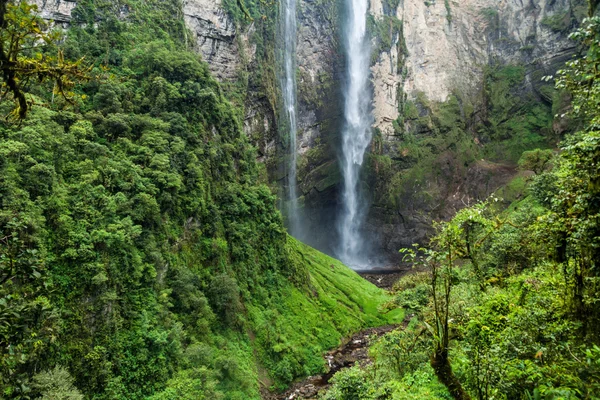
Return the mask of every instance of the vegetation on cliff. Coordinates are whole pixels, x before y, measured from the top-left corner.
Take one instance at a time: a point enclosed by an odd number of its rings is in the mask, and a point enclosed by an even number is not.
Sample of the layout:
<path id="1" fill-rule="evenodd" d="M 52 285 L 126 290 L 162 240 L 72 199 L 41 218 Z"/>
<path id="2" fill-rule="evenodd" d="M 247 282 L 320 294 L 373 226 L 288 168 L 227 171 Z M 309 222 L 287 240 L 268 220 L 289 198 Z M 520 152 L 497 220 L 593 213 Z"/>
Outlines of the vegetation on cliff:
<path id="1" fill-rule="evenodd" d="M 364 369 L 355 367 L 337 374 L 325 399 L 440 398 L 514 399 L 595 398 L 600 390 L 600 314 L 598 308 L 600 114 L 600 19 L 592 18 L 572 37 L 580 42 L 586 56 L 572 61 L 558 76 L 558 91 L 542 85 L 536 96 L 522 96 L 527 77 L 523 66 L 493 66 L 486 71 L 480 111 L 457 94 L 443 104 L 432 104 L 424 98 L 404 102 L 396 128 L 402 139 L 392 158 L 374 151 L 370 157 L 378 201 L 393 204 L 410 200 L 433 205 L 456 175 L 481 158 L 517 163 L 534 174 L 520 177 L 503 189 L 505 193 L 526 187 L 526 196 L 506 207 L 495 198 L 460 211 L 451 221 L 438 224 L 430 246 L 407 252 L 429 269 L 401 279 L 390 297 L 332 259 L 287 236 L 263 169 L 242 130 L 242 108 L 259 96 L 276 108 L 274 44 L 263 41 L 275 33 L 276 5 L 271 1 L 224 0 L 224 6 L 239 27 L 255 26 L 258 62 L 253 76 L 243 69 L 238 81 L 224 85 L 213 80 L 205 63 L 191 51 L 179 1 L 78 1 L 66 32 L 40 30 L 45 23 L 30 14 L 30 6 L 0 0 L 1 114 L 10 117 L 0 124 L 0 397 L 10 399 L 259 399 L 261 388 L 281 389 L 299 377 L 324 371 L 323 352 L 362 327 L 402 321 L 405 310 L 413 315 L 408 326 L 383 337 L 372 349 L 373 364 Z M 380 49 L 389 48 L 402 31 L 398 19 L 369 21 Z M 552 114 L 562 114 L 567 103 L 572 105 L 573 119 L 558 156 L 550 149 L 555 142 Z M 314 187 L 334 186 L 334 163 L 313 171 Z M 546 22 L 550 29 L 567 29 L 560 15 Z M 307 152 L 307 159 L 322 157 L 324 146 Z M 397 8 L 398 0 L 385 0 L 383 11 Z M 372 148 L 384 146 L 379 136 Z M 379 312 L 384 302 L 390 311 Z"/>
<path id="2" fill-rule="evenodd" d="M 0 398 L 105 399 L 258 399 L 260 386 L 281 388 L 297 377 L 322 371 L 325 366 L 321 354 L 345 335 L 364 326 L 386 323 L 402 314 L 380 316 L 376 306 L 389 298 L 339 263 L 287 237 L 270 191 L 254 151 L 242 131 L 239 110 L 226 100 L 220 85 L 211 77 L 206 64 L 186 47 L 187 35 L 178 1 L 78 2 L 63 41 L 22 49 L 20 56 L 42 61 L 61 51 L 67 61 L 85 58 L 95 79 L 80 84 L 73 99 L 53 95 L 52 87 L 22 80 L 20 89 L 29 104 L 27 117 L 17 123 L 0 124 Z M 2 115 L 10 113 L 14 106 L 10 95 L 0 103 Z M 18 24 L 26 14 L 12 14 L 15 29 L 27 28 Z"/>
<path id="3" fill-rule="evenodd" d="M 390 307 L 402 307 L 414 315 L 408 326 L 383 338 L 372 348 L 373 364 L 365 369 L 356 368 L 339 373 L 334 379 L 334 387 L 323 397 L 330 399 L 422 398 L 467 399 L 596 399 L 600 390 L 600 315 L 597 305 L 599 300 L 600 191 L 598 165 L 600 158 L 600 73 L 600 17 L 585 20 L 582 28 L 571 36 L 582 44 L 583 56 L 570 62 L 556 76 L 557 88 L 568 90 L 572 98 L 572 116 L 580 122 L 582 128 L 563 140 L 559 154 L 552 160 L 548 150 L 525 151 L 520 165 L 535 172 L 529 179 L 526 197 L 514 202 L 506 209 L 497 197 L 461 210 L 450 221 L 439 223 L 429 246 L 403 250 L 413 261 L 426 267 L 427 272 L 414 273 L 399 281 L 395 287 L 396 297 Z"/>

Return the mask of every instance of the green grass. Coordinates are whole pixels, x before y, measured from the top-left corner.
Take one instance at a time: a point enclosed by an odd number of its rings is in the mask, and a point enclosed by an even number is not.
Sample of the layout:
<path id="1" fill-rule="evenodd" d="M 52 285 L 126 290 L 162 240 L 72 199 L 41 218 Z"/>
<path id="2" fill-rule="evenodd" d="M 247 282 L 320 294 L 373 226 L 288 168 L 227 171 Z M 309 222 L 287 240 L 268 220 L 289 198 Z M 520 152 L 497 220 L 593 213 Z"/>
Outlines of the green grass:
<path id="1" fill-rule="evenodd" d="M 342 301 L 347 304 L 352 304 L 352 309 L 343 311 L 353 313 L 355 317 L 363 319 L 366 326 L 375 326 L 384 323 L 400 323 L 404 316 L 402 310 L 397 310 L 391 313 L 383 315 L 378 311 L 380 306 L 391 299 L 387 292 L 379 288 L 362 278 L 355 272 L 338 261 L 291 238 L 290 247 L 305 257 L 304 259 L 311 275 L 311 283 L 323 292 L 319 295 Z"/>
<path id="2" fill-rule="evenodd" d="M 392 299 L 388 294 L 362 278 L 349 268 L 338 261 L 319 252 L 289 237 L 287 247 L 292 260 L 303 265 L 308 274 L 306 286 L 300 288 L 285 282 L 277 293 L 272 294 L 270 306 L 255 304 L 247 305 L 249 319 L 253 328 L 254 342 L 260 363 L 269 373 L 269 379 L 261 382 L 276 389 L 284 389 L 294 380 L 301 377 L 319 373 L 325 371 L 325 364 L 322 356 L 324 352 L 339 345 L 344 338 L 359 330 L 369 327 L 398 323 L 403 320 L 404 312 L 400 309 L 384 314 L 379 311 L 380 306 Z"/>
<path id="3" fill-rule="evenodd" d="M 225 400 L 260 399 L 261 385 L 277 392 L 286 389 L 294 381 L 307 376 L 325 372 L 324 352 L 339 346 L 344 339 L 365 328 L 403 322 L 404 310 L 398 309 L 388 312 L 380 312 L 381 306 L 393 299 L 387 292 L 378 288 L 338 261 L 288 236 L 285 245 L 289 261 L 296 272 L 295 276 L 272 275 L 264 279 L 271 282 L 252 292 L 242 290 L 242 314 L 237 328 L 227 326 L 207 328 L 201 339 L 187 345 L 185 350 L 186 362 L 166 384 L 166 389 L 154 396 L 151 400 L 173 400 L 181 398 L 217 398 Z"/>

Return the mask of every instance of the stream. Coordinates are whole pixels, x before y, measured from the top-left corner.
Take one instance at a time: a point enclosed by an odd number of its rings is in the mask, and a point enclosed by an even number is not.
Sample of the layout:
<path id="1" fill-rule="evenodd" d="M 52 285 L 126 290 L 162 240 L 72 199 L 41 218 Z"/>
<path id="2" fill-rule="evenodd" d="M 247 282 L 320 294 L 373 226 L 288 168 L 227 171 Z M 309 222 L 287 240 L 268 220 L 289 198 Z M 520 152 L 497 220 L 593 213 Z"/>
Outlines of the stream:
<path id="1" fill-rule="evenodd" d="M 295 383 L 283 393 L 273 393 L 264 388 L 261 392 L 262 400 L 284 400 L 317 399 L 320 392 L 328 389 L 330 385 L 329 381 L 337 371 L 354 366 L 357 363 L 362 366 L 370 365 L 371 361 L 369 357 L 369 346 L 372 341 L 399 327 L 401 325 L 386 325 L 375 328 L 365 329 L 344 340 L 341 346 L 326 353 L 324 358 L 328 365 L 329 369 L 325 374 L 311 376 Z M 356 272 L 366 280 L 383 289 L 389 290 L 397 280 L 411 271 L 410 267 L 403 265 L 403 266 L 368 269 Z"/>
<path id="2" fill-rule="evenodd" d="M 335 373 L 342 369 L 352 367 L 357 363 L 362 366 L 368 365 L 371 362 L 368 355 L 368 350 L 371 340 L 379 337 L 397 328 L 399 325 L 388 325 L 375 328 L 369 328 L 357 333 L 339 347 L 327 353 L 324 357 L 329 367 L 329 371 L 321 375 L 311 376 L 294 384 L 285 393 L 263 393 L 263 400 L 287 400 L 310 399 L 316 399 L 320 391 L 325 390 L 330 386 L 329 382 Z"/>
<path id="3" fill-rule="evenodd" d="M 368 349 L 371 341 L 399 327 L 399 325 L 387 325 L 374 328 L 365 329 L 344 340 L 341 346 L 326 353 L 324 358 L 328 365 L 328 372 L 320 375 L 310 376 L 292 385 L 289 389 L 282 393 L 274 393 L 263 389 L 262 394 L 262 400 L 284 400 L 317 399 L 320 392 L 328 389 L 330 380 L 334 374 L 342 369 L 352 367 L 357 363 L 362 366 L 368 365 L 371 361 L 368 354 Z M 398 279 L 411 271 L 405 266 L 356 271 L 364 278 L 382 289 L 389 290 Z"/>

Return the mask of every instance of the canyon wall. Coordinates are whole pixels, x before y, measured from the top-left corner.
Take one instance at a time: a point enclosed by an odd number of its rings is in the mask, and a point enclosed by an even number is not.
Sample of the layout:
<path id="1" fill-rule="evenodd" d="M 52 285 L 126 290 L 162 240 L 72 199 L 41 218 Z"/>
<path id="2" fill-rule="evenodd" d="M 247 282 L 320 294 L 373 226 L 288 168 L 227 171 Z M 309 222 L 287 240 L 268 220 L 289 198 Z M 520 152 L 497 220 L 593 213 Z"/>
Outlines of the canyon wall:
<path id="1" fill-rule="evenodd" d="M 492 63 L 526 65 L 532 70 L 541 69 L 553 72 L 573 53 L 573 44 L 566 35 L 584 15 L 585 1 L 575 2 L 567 0 L 502 0 L 464 0 L 460 1 L 448 0 L 400 0 L 396 10 L 388 12 L 402 22 L 404 49 L 395 43 L 389 51 L 383 52 L 373 70 L 373 81 L 376 92 L 374 107 L 377 127 L 387 134 L 392 132 L 391 121 L 397 118 L 397 110 L 402 94 L 414 98 L 419 92 L 432 102 L 444 102 L 453 91 L 473 98 L 481 88 L 484 68 Z M 380 21 L 385 14 L 380 0 L 371 0 L 371 13 Z M 394 65 L 396 59 L 404 57 L 404 75 Z M 399 85 L 402 89 L 401 93 L 393 89 Z"/>
<path id="2" fill-rule="evenodd" d="M 575 51 L 574 45 L 568 38 L 568 34 L 585 15 L 585 1 L 553 0 L 461 0 L 400 0 L 390 6 L 391 1 L 371 0 L 371 12 L 377 22 L 389 23 L 390 17 L 401 21 L 401 30 L 389 49 L 382 49 L 372 68 L 373 74 L 375 128 L 381 132 L 380 153 L 402 162 L 408 149 L 402 145 L 407 133 L 419 138 L 433 134 L 431 120 L 423 122 L 427 114 L 454 95 L 459 98 L 461 111 L 471 133 L 475 147 L 482 147 L 474 125 L 487 114 L 488 104 L 483 93 L 485 72 L 492 66 L 518 65 L 525 70 L 525 85 L 519 88 L 521 96 L 532 96 L 541 102 L 545 101 L 541 77 L 554 74 Z M 428 175 L 427 182 L 412 184 L 410 174 L 401 184 L 411 187 L 391 201 L 381 201 L 382 196 L 375 193 L 367 228 L 369 235 L 378 245 L 380 253 L 395 254 L 398 249 L 424 240 L 431 231 L 432 220 L 448 219 L 460 208 L 484 199 L 514 178 L 517 173 L 513 160 L 469 160 L 467 165 L 458 165 L 456 153 L 440 151 L 434 164 L 437 171 Z M 410 100 L 417 102 L 418 114 L 412 118 L 402 114 Z M 467 103 L 472 108 L 471 117 L 464 116 Z M 430 107 L 418 107 L 427 102 Z M 377 184 L 372 190 L 377 193 Z"/>
<path id="3" fill-rule="evenodd" d="M 369 26 L 372 36 L 372 75 L 374 127 L 376 133 L 363 178 L 372 203 L 367 225 L 368 234 L 381 254 L 395 254 L 399 248 L 424 240 L 430 231 L 432 220 L 448 218 L 459 208 L 485 198 L 515 177 L 514 163 L 471 158 L 458 166 L 456 154 L 450 150 L 435 152 L 437 172 L 418 184 L 410 182 L 414 165 L 405 161 L 415 152 L 406 145 L 408 138 L 421 140 L 438 132 L 431 114 L 443 105 L 458 99 L 458 106 L 476 153 L 481 146 L 477 123 L 486 118 L 488 105 L 482 93 L 486 71 L 492 66 L 519 65 L 525 70 L 525 83 L 519 90 L 542 101 L 549 101 L 547 93 L 542 90 L 540 78 L 555 71 L 575 50 L 567 35 L 585 15 L 585 0 L 371 0 Z M 342 118 L 341 91 L 344 63 L 339 44 L 341 0 L 299 0 L 298 7 L 297 77 L 298 81 L 298 146 L 300 150 L 298 169 L 298 191 L 307 235 L 302 239 L 322 250 L 331 252 L 330 243 L 335 242 L 334 222 L 337 214 L 340 177 L 337 152 Z M 222 0 L 184 0 L 183 17 L 190 33 L 190 44 L 208 64 L 214 76 L 222 82 L 226 94 L 243 109 L 245 131 L 257 148 L 259 159 L 266 165 L 270 183 L 284 202 L 288 145 L 277 124 L 279 111 L 277 29 L 265 29 L 277 23 L 277 11 L 254 18 L 235 18 Z M 36 0 L 42 16 L 63 24 L 68 23 L 75 1 Z M 408 189 L 388 196 L 389 187 L 397 181 Z M 391 162 L 394 174 L 383 176 L 381 165 Z"/>

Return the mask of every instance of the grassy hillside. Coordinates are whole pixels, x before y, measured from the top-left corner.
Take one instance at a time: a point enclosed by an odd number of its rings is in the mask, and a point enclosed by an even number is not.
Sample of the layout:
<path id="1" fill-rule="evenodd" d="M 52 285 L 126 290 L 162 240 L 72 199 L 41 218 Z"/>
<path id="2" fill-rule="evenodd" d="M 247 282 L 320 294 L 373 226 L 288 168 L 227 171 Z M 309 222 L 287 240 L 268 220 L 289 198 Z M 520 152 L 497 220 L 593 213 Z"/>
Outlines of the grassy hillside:
<path id="1" fill-rule="evenodd" d="M 402 314 L 382 316 L 376 306 L 387 299 L 384 294 L 338 263 L 287 237 L 275 198 L 264 184 L 264 173 L 242 129 L 240 109 L 230 103 L 199 57 L 187 49 L 179 2 L 144 1 L 78 2 L 66 37 L 56 42 L 36 40 L 43 22 L 27 15 L 27 9 L 8 6 L 7 11 L 14 32 L 30 29 L 30 40 L 19 50 L 26 61 L 60 59 L 59 50 L 70 60 L 85 56 L 93 79 L 77 86 L 67 102 L 49 81 L 19 80 L 30 106 L 25 120 L 0 123 L 0 361 L 0 397 L 9 399 L 44 398 L 142 399 L 258 399 L 259 383 L 279 389 L 297 377 L 323 370 L 322 351 L 337 345 L 343 336 L 362 327 L 397 320 Z M 15 107 L 11 97 L 6 95 L 0 103 L 0 113 L 6 115 Z M 3 33 L 0 40 L 11 40 Z"/>
<path id="2" fill-rule="evenodd" d="M 242 312 L 234 317 L 244 319 L 243 331 L 223 330 L 211 334 L 207 341 L 189 346 L 186 351 L 190 356 L 190 363 L 176 373 L 166 384 L 166 390 L 154 395 L 153 399 L 198 398 L 198 393 L 204 393 L 206 398 L 241 399 L 259 399 L 260 386 L 274 390 L 283 389 L 296 378 L 319 373 L 325 371 L 325 364 L 322 356 L 325 351 L 339 345 L 342 338 L 363 328 L 379 325 L 401 323 L 404 313 L 400 309 L 384 314 L 379 312 L 380 306 L 392 300 L 391 296 L 377 288 L 337 261 L 289 237 L 286 247 L 292 261 L 300 264 L 306 279 L 302 285 L 296 285 L 285 279 L 274 277 L 276 284 L 265 288 L 265 293 L 250 295 L 241 302 Z"/>
<path id="3" fill-rule="evenodd" d="M 289 237 L 288 242 L 288 249 L 292 258 L 306 267 L 308 275 L 306 286 L 299 287 L 286 283 L 276 292 L 271 294 L 271 302 L 270 307 L 263 304 L 253 304 L 248 307 L 248 315 L 252 323 L 255 342 L 262 365 L 272 372 L 271 376 L 276 386 L 283 388 L 282 384 L 289 383 L 294 377 L 312 375 L 324 371 L 323 352 L 340 344 L 342 338 L 362 328 L 401 322 L 403 318 L 403 310 L 382 314 L 378 310 L 380 306 L 391 300 L 390 296 L 363 279 L 350 269 L 339 262 Z"/>

